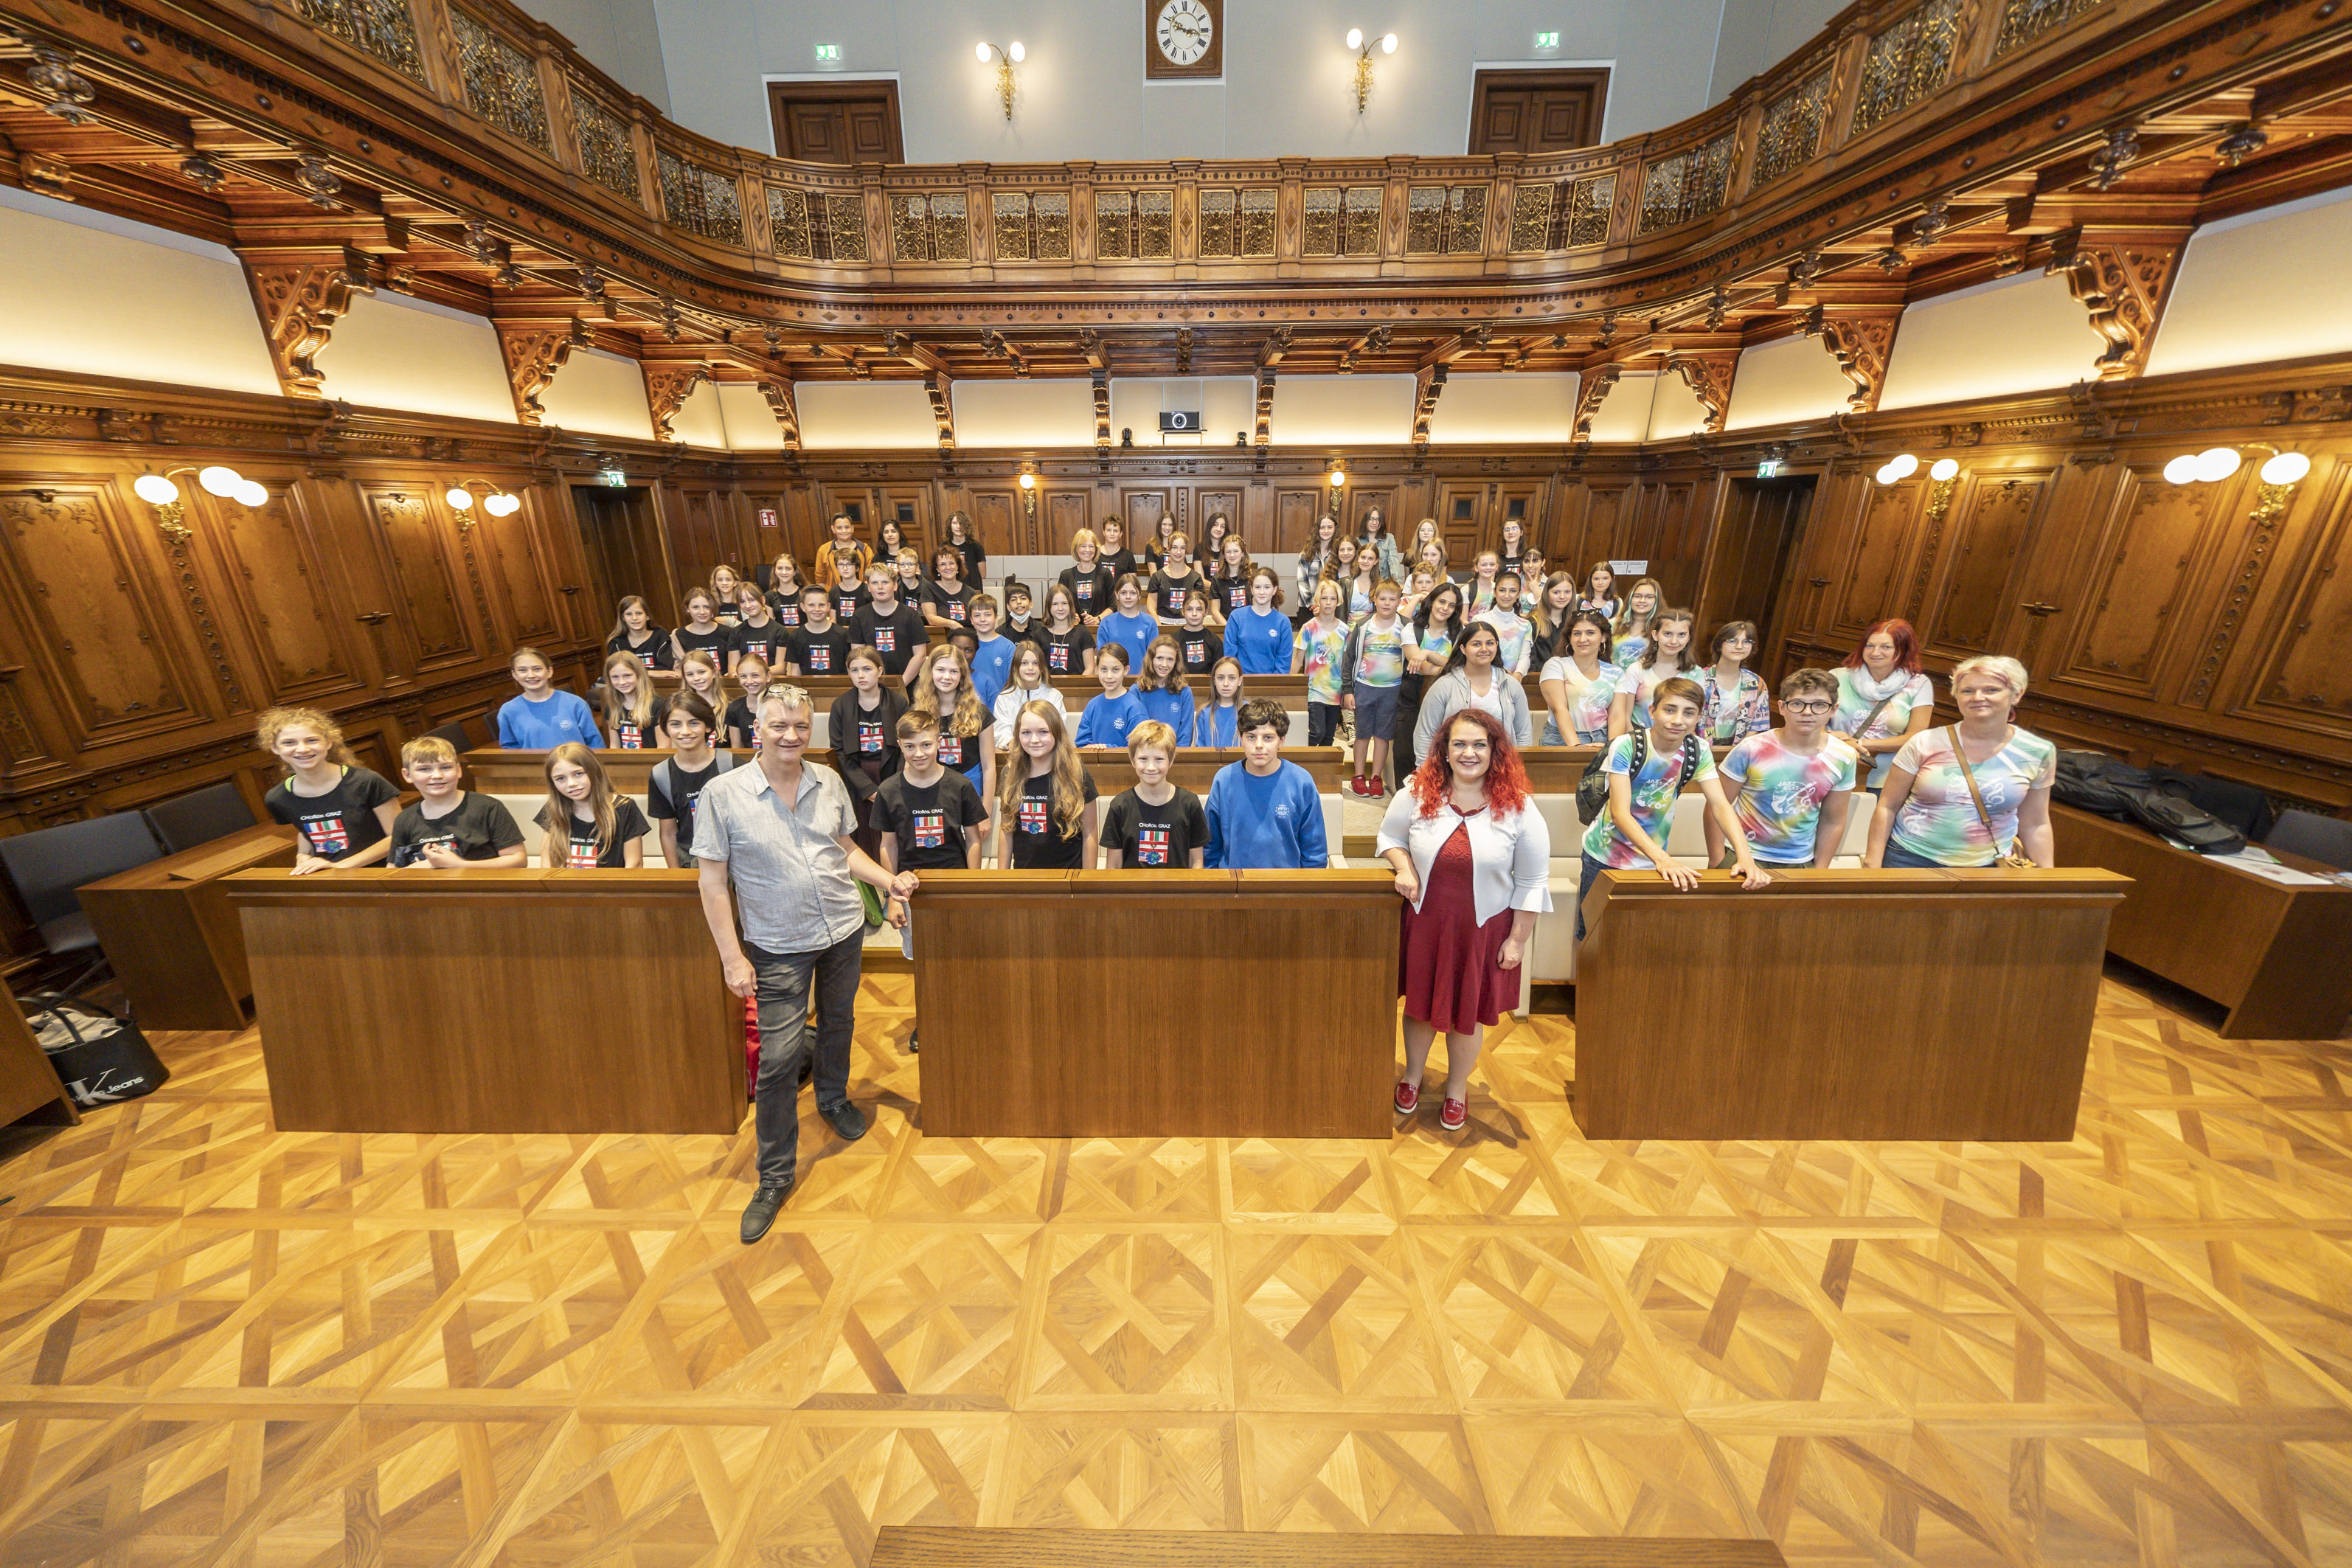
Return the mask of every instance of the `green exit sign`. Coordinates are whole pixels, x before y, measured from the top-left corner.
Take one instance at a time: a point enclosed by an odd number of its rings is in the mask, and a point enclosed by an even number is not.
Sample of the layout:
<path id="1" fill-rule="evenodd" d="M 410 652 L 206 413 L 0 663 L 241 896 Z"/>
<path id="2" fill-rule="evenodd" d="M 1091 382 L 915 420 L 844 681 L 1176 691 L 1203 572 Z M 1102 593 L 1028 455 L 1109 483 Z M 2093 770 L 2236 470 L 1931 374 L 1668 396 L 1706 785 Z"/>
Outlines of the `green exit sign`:
<path id="1" fill-rule="evenodd" d="M 1535 33 L 1534 47 L 1539 50 L 1559 48 L 1559 36 L 1557 31 L 1543 31 Z"/>
<path id="2" fill-rule="evenodd" d="M 838 63 L 842 58 L 841 47 L 836 44 L 818 44 L 814 46 L 814 57 L 819 62 Z"/>

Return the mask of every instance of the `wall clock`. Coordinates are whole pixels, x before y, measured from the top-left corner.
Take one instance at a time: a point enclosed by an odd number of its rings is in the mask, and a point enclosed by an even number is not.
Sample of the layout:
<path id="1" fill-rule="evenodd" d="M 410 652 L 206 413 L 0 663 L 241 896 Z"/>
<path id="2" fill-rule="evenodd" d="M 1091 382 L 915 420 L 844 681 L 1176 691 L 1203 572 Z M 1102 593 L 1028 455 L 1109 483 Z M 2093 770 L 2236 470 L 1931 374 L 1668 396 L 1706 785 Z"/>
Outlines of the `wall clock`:
<path id="1" fill-rule="evenodd" d="M 1223 43 L 1223 0 L 1143 0 L 1146 79 L 1151 80 L 1197 80 L 1221 78 Z"/>

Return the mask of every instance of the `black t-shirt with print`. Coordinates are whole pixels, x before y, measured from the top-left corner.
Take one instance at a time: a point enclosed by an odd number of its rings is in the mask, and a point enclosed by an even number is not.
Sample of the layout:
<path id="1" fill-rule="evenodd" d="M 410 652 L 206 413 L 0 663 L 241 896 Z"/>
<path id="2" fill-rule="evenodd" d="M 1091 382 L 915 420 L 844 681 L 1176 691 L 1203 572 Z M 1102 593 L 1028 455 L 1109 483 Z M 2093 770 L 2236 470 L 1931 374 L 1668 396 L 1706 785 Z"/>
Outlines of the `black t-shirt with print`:
<path id="1" fill-rule="evenodd" d="M 854 642 L 873 647 L 880 657 L 885 673 L 895 677 L 902 674 L 914 655 L 929 644 L 926 624 L 920 612 L 901 602 L 886 615 L 869 605 L 853 616 L 849 630 Z"/>
<path id="2" fill-rule="evenodd" d="M 1223 654 L 1223 631 L 1219 628 L 1203 626 L 1197 629 L 1180 626 L 1169 634 L 1176 642 L 1180 657 L 1180 671 L 1188 677 L 1208 674 Z"/>
<path id="3" fill-rule="evenodd" d="M 564 868 L 625 868 L 626 843 L 643 837 L 652 830 L 645 816 L 631 797 L 617 795 L 614 801 L 614 832 L 612 840 L 599 855 L 595 842 L 595 824 L 572 814 L 568 821 L 570 847 Z M 542 831 L 548 826 L 548 807 L 543 805 L 534 821 Z M 681 838 L 682 849 L 691 840 Z"/>
<path id="4" fill-rule="evenodd" d="M 791 646 L 793 632 L 772 615 L 767 626 L 756 628 L 747 624 L 739 625 L 733 635 L 732 650 L 738 657 L 755 653 L 772 668 L 779 667 L 784 650 Z"/>
<path id="5" fill-rule="evenodd" d="M 1163 570 L 1155 572 L 1150 581 L 1150 595 L 1155 616 L 1166 620 L 1181 620 L 1186 602 L 1193 595 L 1207 593 L 1206 584 L 1197 568 L 1188 566 L 1181 574 L 1172 574 Z"/>
<path id="6" fill-rule="evenodd" d="M 1054 677 L 1085 674 L 1085 655 L 1096 647 L 1096 634 L 1080 623 L 1074 623 L 1070 630 L 1058 632 L 1044 628 L 1040 623 L 1039 644 L 1045 654 L 1048 684 L 1060 685 Z"/>
<path id="7" fill-rule="evenodd" d="M 798 630 L 803 623 L 803 589 L 799 585 L 789 589 L 770 591 L 766 596 L 771 615 L 788 633 Z"/>
<path id="8" fill-rule="evenodd" d="M 874 818 L 876 827 L 897 837 L 899 868 L 916 870 L 965 868 L 969 864 L 969 829 L 986 820 L 987 809 L 971 781 L 960 772 L 947 769 L 930 786 L 915 786 L 902 773 L 885 781 L 877 794 Z"/>
<path id="9" fill-rule="evenodd" d="M 1062 570 L 1058 581 L 1070 590 L 1076 613 L 1082 616 L 1097 616 L 1113 610 L 1112 594 L 1117 576 L 1108 565 L 1099 562 L 1090 572 L 1073 566 Z"/>
<path id="10" fill-rule="evenodd" d="M 847 628 L 837 622 L 821 632 L 804 628 L 794 634 L 787 647 L 786 658 L 803 675 L 846 675 L 847 652 L 857 640 Z"/>
<path id="11" fill-rule="evenodd" d="M 961 625 L 969 624 L 969 605 L 976 591 L 969 583 L 961 584 L 954 589 L 950 589 L 936 582 L 925 584 L 922 602 L 926 608 L 941 616 Z"/>
<path id="12" fill-rule="evenodd" d="M 1082 829 L 1064 838 L 1053 819 L 1051 774 L 1024 779 L 1011 827 L 1013 868 L 1080 869 L 1084 837 Z M 1089 771 L 1081 769 L 1084 801 L 1097 801 L 1098 792 Z"/>
<path id="13" fill-rule="evenodd" d="M 902 766 L 896 725 L 908 709 L 904 696 L 887 684 L 877 687 L 876 707 L 863 708 L 861 696 L 854 687 L 835 698 L 829 710 L 828 735 L 838 772 L 857 798 L 871 795 L 876 784 Z"/>
<path id="14" fill-rule="evenodd" d="M 606 646 L 607 657 L 624 651 L 635 655 L 651 669 L 667 669 L 674 668 L 675 659 L 671 650 L 670 635 L 668 629 L 648 626 L 643 642 L 631 643 L 625 631 L 608 639 Z"/>
<path id="15" fill-rule="evenodd" d="M 1169 801 L 1158 806 L 1148 804 L 1132 787 L 1117 796 L 1108 807 L 1101 831 L 1102 847 L 1120 851 L 1122 868 L 1188 868 L 1193 849 L 1205 849 L 1208 833 L 1205 813 L 1198 795 L 1178 785 Z"/>
<path id="16" fill-rule="evenodd" d="M 674 755 L 668 763 L 673 789 L 664 790 L 659 764 L 648 779 L 646 792 L 647 810 L 654 820 L 675 820 L 681 854 L 690 853 L 694 837 L 696 802 L 703 789 L 724 771 L 716 758 L 698 771 L 678 767 Z"/>
<path id="17" fill-rule="evenodd" d="M 730 627 L 715 625 L 706 632 L 688 626 L 681 626 L 675 634 L 681 653 L 690 653 L 698 649 L 709 651 L 719 662 L 723 670 L 728 662 L 735 634 Z"/>
<path id="18" fill-rule="evenodd" d="M 275 821 L 297 826 L 308 853 L 315 858 L 336 862 L 368 848 L 387 837 L 374 807 L 398 799 L 398 792 L 379 774 L 364 767 L 347 766 L 332 790 L 314 797 L 295 793 L 290 779 L 275 787 L 265 796 L 265 807 Z"/>
<path id="19" fill-rule="evenodd" d="M 474 792 L 463 792 L 457 808 L 439 817 L 426 817 L 421 802 L 405 807 L 394 821 L 388 861 L 394 867 L 425 864 L 425 851 L 434 847 L 444 847 L 467 861 L 485 861 L 523 843 L 523 834 L 503 802 Z"/>

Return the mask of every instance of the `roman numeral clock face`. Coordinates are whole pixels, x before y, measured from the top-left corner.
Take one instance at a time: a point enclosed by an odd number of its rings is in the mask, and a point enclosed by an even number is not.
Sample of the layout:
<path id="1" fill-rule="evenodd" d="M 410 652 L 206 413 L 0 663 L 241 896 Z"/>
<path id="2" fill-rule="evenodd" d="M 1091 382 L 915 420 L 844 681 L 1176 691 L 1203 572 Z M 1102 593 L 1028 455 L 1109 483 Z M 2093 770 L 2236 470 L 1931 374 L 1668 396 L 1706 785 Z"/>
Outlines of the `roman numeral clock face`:
<path id="1" fill-rule="evenodd" d="M 1215 68 L 1221 62 L 1211 58 L 1216 41 L 1216 18 L 1205 0 L 1165 0 L 1149 22 L 1152 49 L 1147 62 L 1167 73 L 1196 74 Z"/>

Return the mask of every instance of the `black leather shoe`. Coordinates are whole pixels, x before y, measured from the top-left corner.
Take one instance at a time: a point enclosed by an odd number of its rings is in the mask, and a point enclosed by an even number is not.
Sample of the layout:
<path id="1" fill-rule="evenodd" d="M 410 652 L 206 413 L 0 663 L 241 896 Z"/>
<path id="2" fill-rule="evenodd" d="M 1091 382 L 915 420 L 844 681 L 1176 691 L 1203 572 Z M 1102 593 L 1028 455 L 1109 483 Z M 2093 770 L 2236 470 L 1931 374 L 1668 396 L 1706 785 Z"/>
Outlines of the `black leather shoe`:
<path id="1" fill-rule="evenodd" d="M 798 1087 L 807 1087 L 813 1080 L 814 1061 L 813 1055 L 804 1057 L 798 1076 Z"/>
<path id="2" fill-rule="evenodd" d="M 908 1041 L 907 1049 L 909 1054 L 919 1054 L 919 1033 L 911 1030 Z"/>
<path id="3" fill-rule="evenodd" d="M 740 1235 L 741 1242 L 746 1246 L 758 1242 L 768 1232 L 793 1188 L 793 1184 L 789 1182 L 780 1184 L 761 1184 L 744 1211 Z"/>
<path id="4" fill-rule="evenodd" d="M 854 1142 L 862 1138 L 867 1131 L 867 1122 L 854 1103 L 845 1100 L 838 1106 L 831 1108 L 819 1107 L 821 1113 L 836 1134 L 845 1142 Z"/>

